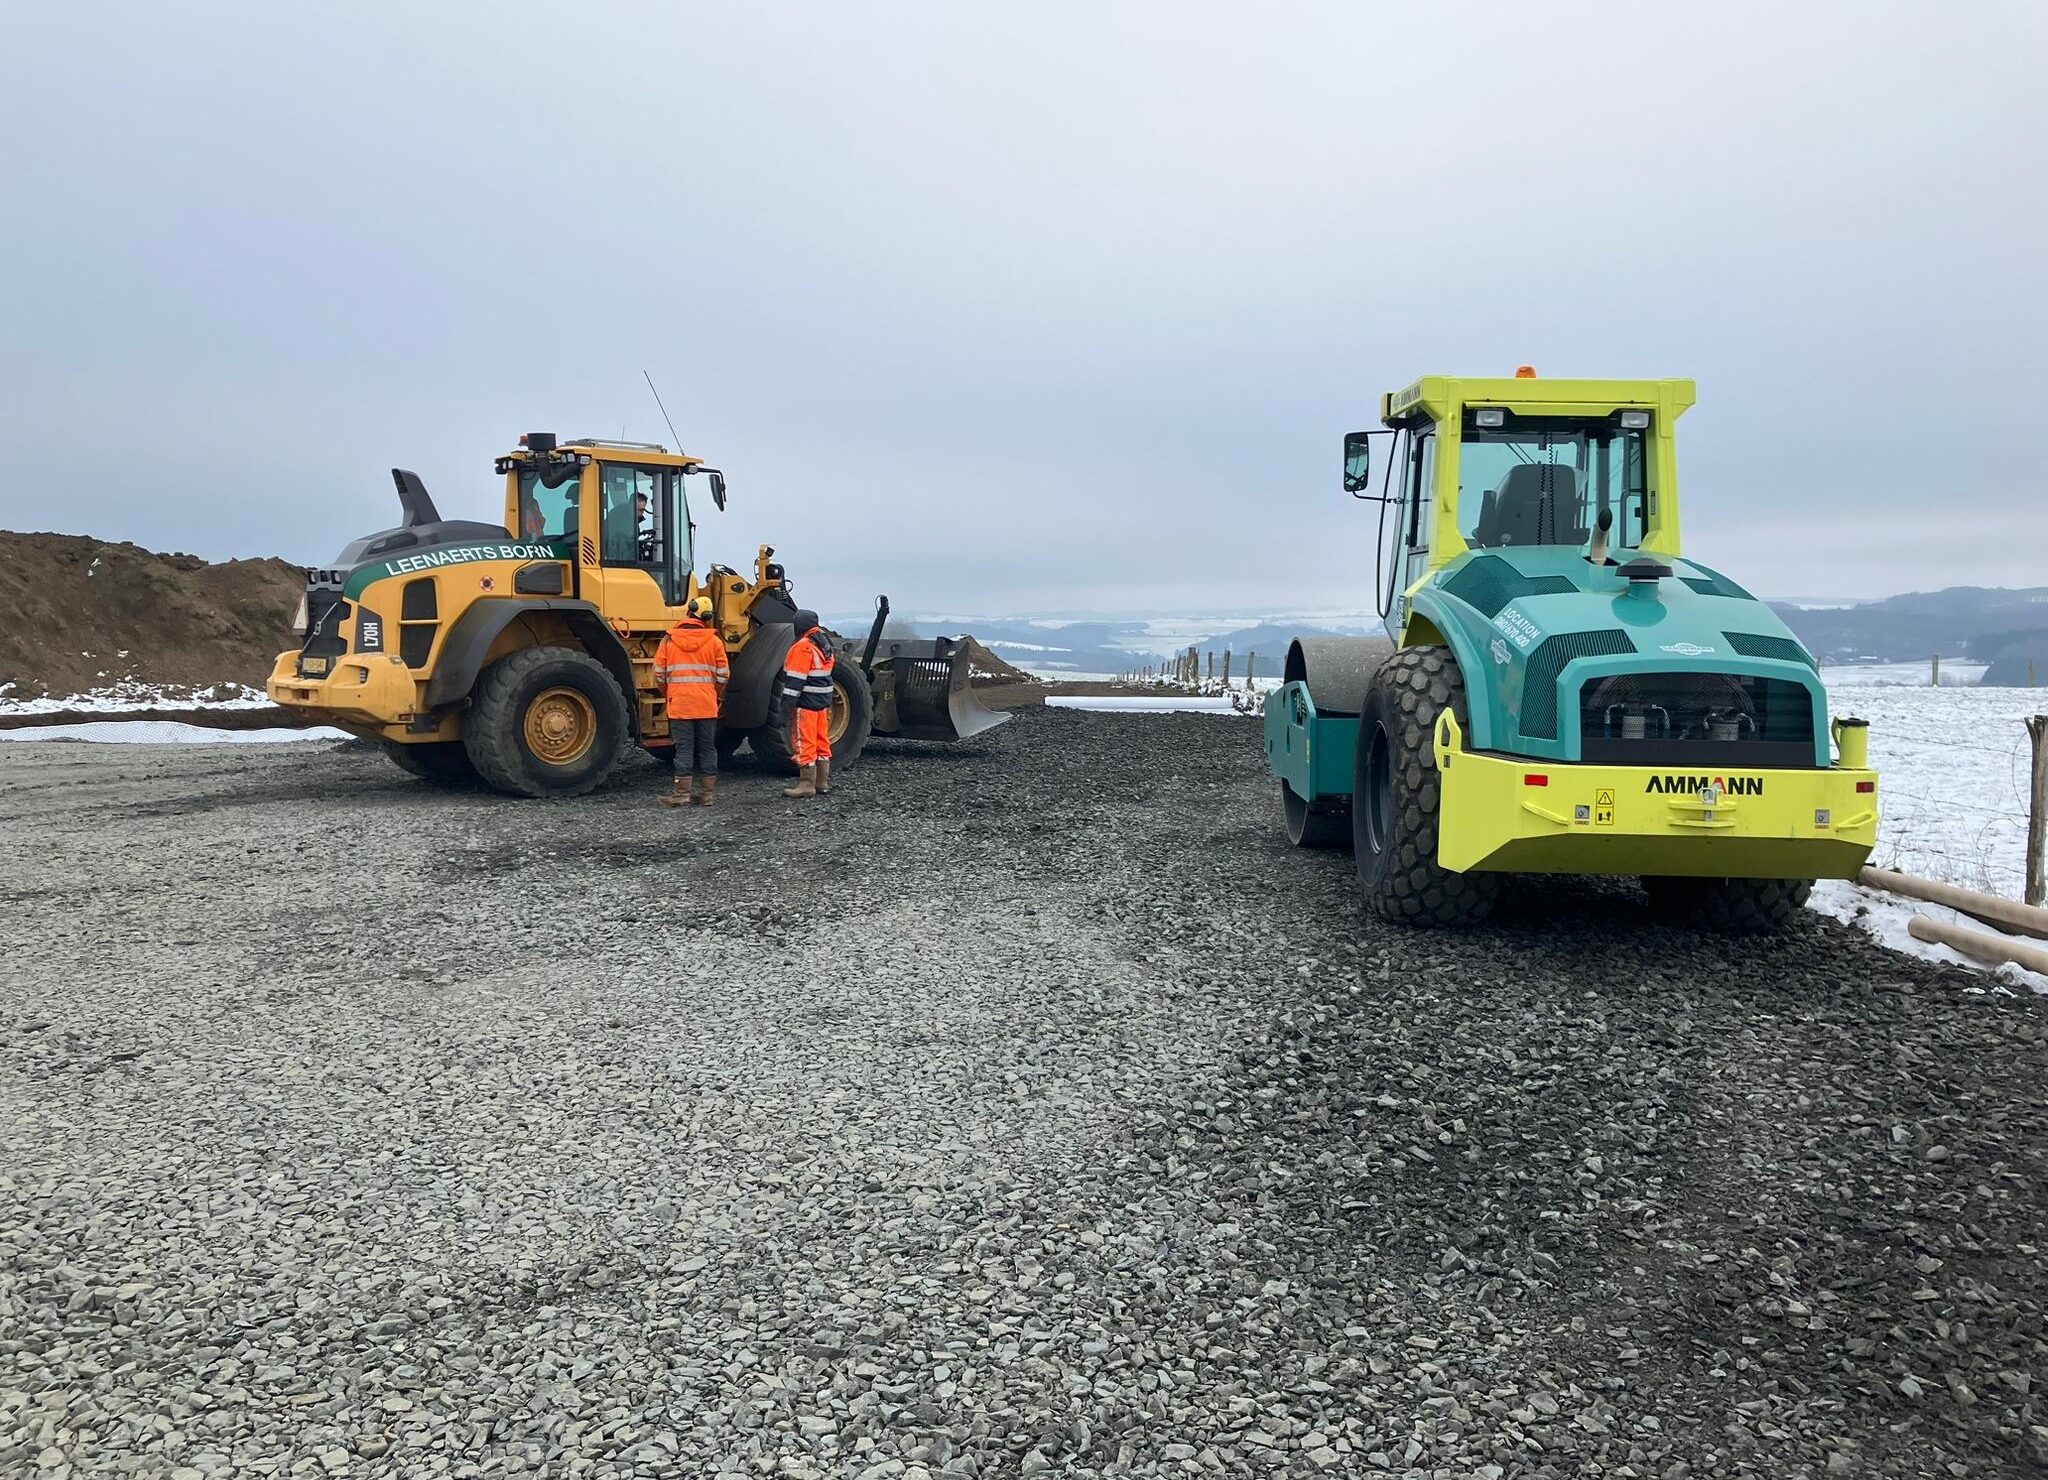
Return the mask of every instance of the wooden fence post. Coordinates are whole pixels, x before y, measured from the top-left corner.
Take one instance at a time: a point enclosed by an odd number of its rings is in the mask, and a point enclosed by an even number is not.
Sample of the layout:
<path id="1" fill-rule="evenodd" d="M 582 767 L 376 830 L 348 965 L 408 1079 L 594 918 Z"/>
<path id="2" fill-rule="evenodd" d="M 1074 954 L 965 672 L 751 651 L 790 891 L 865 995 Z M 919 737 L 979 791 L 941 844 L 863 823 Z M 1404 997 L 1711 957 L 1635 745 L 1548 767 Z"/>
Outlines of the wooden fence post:
<path id="1" fill-rule="evenodd" d="M 1231 651 L 1227 646 L 1223 654 L 1222 677 L 1223 686 L 1227 689 L 1230 685 Z"/>
<path id="2" fill-rule="evenodd" d="M 1254 650 L 1247 653 L 1245 672 L 1245 681 L 1248 691 L 1253 687 L 1254 669 L 1256 654 Z"/>
<path id="3" fill-rule="evenodd" d="M 1931 660 L 1931 674 L 1930 685 L 1936 687 L 1940 687 L 1940 654 L 1934 654 Z"/>
<path id="4" fill-rule="evenodd" d="M 2048 903 L 2048 878 L 2044 878 L 2044 854 L 2048 854 L 2048 715 L 2036 715 L 2027 719 L 2026 724 L 2032 747 L 2026 873 L 2024 902 L 2035 907 Z"/>
<path id="5" fill-rule="evenodd" d="M 1212 682 L 1215 677 L 1215 651 L 1210 649 L 1207 653 L 1207 679 Z"/>

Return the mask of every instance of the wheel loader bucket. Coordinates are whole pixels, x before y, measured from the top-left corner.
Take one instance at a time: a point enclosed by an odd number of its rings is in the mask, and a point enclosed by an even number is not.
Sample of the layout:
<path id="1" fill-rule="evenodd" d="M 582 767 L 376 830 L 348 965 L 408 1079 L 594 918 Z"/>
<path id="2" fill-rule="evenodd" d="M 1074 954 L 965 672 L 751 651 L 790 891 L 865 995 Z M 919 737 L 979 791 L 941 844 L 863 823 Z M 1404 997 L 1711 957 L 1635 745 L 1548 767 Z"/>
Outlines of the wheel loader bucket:
<path id="1" fill-rule="evenodd" d="M 983 707 L 972 689 L 971 639 L 940 638 L 925 640 L 887 640 L 879 642 L 867 668 L 873 699 L 873 734 L 886 737 L 941 742 L 960 741 L 1007 721 L 1011 715 Z M 861 654 L 856 648 L 851 654 L 857 661 Z"/>

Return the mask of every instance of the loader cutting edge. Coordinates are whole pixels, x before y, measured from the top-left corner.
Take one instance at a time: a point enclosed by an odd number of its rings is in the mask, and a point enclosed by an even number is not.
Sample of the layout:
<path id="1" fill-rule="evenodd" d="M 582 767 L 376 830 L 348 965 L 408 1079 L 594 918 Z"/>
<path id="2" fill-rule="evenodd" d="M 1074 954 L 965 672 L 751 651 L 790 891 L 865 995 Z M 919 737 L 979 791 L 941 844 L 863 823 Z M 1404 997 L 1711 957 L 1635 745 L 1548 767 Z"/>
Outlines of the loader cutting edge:
<path id="1" fill-rule="evenodd" d="M 950 743 L 966 739 L 1006 722 L 1012 716 L 983 706 L 972 688 L 972 644 L 969 638 L 881 641 L 866 666 L 874 699 L 873 734 L 884 737 Z M 864 651 L 858 645 L 842 644 L 857 661 Z"/>

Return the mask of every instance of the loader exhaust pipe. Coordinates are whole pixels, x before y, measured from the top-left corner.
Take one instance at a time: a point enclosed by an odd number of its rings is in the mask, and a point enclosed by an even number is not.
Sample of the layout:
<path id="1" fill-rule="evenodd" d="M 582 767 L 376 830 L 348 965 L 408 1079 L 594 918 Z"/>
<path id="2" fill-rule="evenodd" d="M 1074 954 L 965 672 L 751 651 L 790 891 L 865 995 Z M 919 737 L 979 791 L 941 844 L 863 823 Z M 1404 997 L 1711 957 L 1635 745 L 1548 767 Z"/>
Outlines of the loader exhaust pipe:
<path id="1" fill-rule="evenodd" d="M 887 594 L 877 596 L 877 608 L 860 661 L 862 672 L 872 680 L 875 655 L 891 609 Z"/>

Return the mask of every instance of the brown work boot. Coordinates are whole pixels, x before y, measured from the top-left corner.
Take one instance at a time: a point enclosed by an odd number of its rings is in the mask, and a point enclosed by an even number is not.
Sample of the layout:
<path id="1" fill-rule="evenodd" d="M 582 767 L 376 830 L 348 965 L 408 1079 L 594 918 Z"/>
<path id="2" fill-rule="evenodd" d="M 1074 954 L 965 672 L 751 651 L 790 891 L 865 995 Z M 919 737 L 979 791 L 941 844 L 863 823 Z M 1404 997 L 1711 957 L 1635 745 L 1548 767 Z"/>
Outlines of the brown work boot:
<path id="1" fill-rule="evenodd" d="M 673 780 L 671 793 L 660 797 L 658 802 L 665 807 L 681 807 L 690 805 L 692 800 L 691 789 L 691 778 L 678 774 Z"/>
<path id="2" fill-rule="evenodd" d="M 695 800 L 700 806 L 713 806 L 713 796 L 717 781 L 716 774 L 698 776 L 698 789 Z"/>
<path id="3" fill-rule="evenodd" d="M 829 784 L 830 758 L 822 757 L 815 763 L 816 777 L 816 792 L 820 795 L 829 794 L 830 788 Z"/>
<path id="4" fill-rule="evenodd" d="M 807 765 L 800 768 L 799 777 L 795 784 L 783 790 L 783 796 L 793 798 L 808 798 L 817 796 L 817 765 Z"/>

